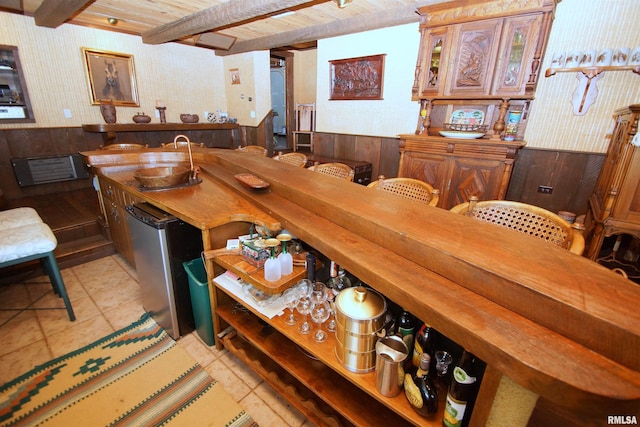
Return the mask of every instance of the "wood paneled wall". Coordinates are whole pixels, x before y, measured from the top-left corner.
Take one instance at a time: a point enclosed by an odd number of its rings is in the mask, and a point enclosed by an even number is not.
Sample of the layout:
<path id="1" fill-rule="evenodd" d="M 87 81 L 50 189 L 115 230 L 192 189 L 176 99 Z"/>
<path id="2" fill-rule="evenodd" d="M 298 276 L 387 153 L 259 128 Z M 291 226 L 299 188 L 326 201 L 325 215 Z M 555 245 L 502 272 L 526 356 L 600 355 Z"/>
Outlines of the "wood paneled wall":
<path id="1" fill-rule="evenodd" d="M 586 212 L 588 198 L 595 185 L 604 157 L 602 153 L 583 153 L 554 150 L 523 148 L 518 153 L 506 199 L 521 201 L 543 207 L 552 211 L 567 210 L 579 215 Z M 98 149 L 104 142 L 101 134 L 84 132 L 80 127 L 60 128 L 10 129 L 0 131 L 0 191 L 9 199 L 68 191 L 92 186 L 88 179 L 21 187 L 17 183 L 11 163 L 11 158 L 39 157 L 68 154 Z M 397 177 L 400 154 L 398 138 L 326 133 L 315 133 L 315 153 L 321 156 L 349 160 L 366 161 L 372 163 L 372 178 L 382 175 L 389 177 Z M 266 119 L 257 127 L 241 127 L 236 144 L 253 144 L 265 146 L 274 154 L 272 136 L 267 130 L 272 128 L 271 120 Z M 116 142 L 147 144 L 151 147 L 158 147 L 161 142 L 172 142 L 176 132 L 164 131 L 160 132 L 141 132 L 119 133 Z M 201 142 L 210 147 L 227 147 L 230 135 L 223 132 L 212 135 L 212 131 L 191 131 L 188 137 L 195 142 Z M 554 187 L 551 194 L 538 193 L 538 185 Z"/>

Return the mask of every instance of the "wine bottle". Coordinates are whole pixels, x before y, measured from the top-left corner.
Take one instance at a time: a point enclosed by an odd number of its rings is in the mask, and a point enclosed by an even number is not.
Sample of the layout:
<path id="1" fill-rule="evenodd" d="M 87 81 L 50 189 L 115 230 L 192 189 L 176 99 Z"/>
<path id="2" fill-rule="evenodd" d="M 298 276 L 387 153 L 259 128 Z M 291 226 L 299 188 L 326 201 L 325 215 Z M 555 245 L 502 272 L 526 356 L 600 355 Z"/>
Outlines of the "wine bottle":
<path id="1" fill-rule="evenodd" d="M 316 256 L 312 253 L 308 253 L 306 256 L 305 260 L 306 272 L 306 277 L 311 283 L 315 283 L 316 271 Z"/>
<path id="2" fill-rule="evenodd" d="M 346 288 L 351 287 L 351 283 L 350 279 L 346 275 L 344 269 L 338 265 L 335 261 L 330 261 L 330 277 L 327 282 L 327 286 L 337 292 L 339 292 Z"/>
<path id="3" fill-rule="evenodd" d="M 475 357 L 474 355 L 464 350 L 460 359 L 454 368 L 450 386 L 448 391 L 443 419 L 443 425 L 446 427 L 460 427 L 466 425 L 470 416 L 470 408 L 475 398 L 476 390 L 476 380 L 474 367 Z"/>
<path id="4" fill-rule="evenodd" d="M 412 354 L 413 351 L 416 322 L 415 318 L 412 314 L 405 310 L 403 310 L 396 321 L 397 328 L 395 333 L 400 336 L 403 340 L 407 346 L 408 354 Z M 407 365 L 411 365 L 408 362 Z"/>
<path id="5" fill-rule="evenodd" d="M 417 367 L 420 363 L 420 359 L 423 352 L 427 352 L 433 360 L 435 348 L 436 332 L 429 324 L 423 323 L 416 333 L 412 356 L 412 364 Z"/>
<path id="6" fill-rule="evenodd" d="M 430 379 L 429 369 L 431 362 L 431 356 L 426 352 L 422 354 L 419 367 L 413 367 L 406 372 L 404 378 L 404 388 L 406 397 L 414 410 L 423 417 L 430 418 L 436 414 L 438 409 L 438 398 L 436 388 Z"/>

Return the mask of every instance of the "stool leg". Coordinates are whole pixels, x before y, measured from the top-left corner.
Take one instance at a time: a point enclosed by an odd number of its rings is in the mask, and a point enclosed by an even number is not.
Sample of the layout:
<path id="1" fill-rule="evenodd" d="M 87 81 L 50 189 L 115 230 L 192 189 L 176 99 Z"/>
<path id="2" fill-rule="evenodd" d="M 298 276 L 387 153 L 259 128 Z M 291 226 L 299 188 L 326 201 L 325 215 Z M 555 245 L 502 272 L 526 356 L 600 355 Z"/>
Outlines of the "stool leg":
<path id="1" fill-rule="evenodd" d="M 53 252 L 49 252 L 46 256 L 42 258 L 49 276 L 55 292 L 62 298 L 71 321 L 75 321 L 76 318 L 66 291 L 66 289 L 59 270 L 58 264 Z"/>

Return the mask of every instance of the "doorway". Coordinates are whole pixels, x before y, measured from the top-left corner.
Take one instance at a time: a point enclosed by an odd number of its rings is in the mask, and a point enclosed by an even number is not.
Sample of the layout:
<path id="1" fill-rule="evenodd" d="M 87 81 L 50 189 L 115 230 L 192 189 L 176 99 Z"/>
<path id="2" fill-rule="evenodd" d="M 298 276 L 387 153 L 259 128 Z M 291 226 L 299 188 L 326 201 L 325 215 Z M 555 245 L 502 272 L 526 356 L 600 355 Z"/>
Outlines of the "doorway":
<path id="1" fill-rule="evenodd" d="M 274 151 L 285 151 L 292 148 L 292 136 L 291 132 L 294 126 L 293 97 L 293 53 L 286 51 L 271 52 L 270 65 L 271 93 L 271 105 L 273 117 L 273 133 Z"/>

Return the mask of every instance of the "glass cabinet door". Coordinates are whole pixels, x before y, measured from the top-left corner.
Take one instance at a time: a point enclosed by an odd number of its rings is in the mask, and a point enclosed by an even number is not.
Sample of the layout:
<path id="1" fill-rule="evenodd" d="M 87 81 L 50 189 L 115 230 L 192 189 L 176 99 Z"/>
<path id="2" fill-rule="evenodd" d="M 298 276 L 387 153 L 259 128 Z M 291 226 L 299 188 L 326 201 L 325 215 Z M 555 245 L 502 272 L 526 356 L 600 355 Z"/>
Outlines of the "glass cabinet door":
<path id="1" fill-rule="evenodd" d="M 426 95 L 441 94 L 442 81 L 441 77 L 446 75 L 447 71 L 447 29 L 443 28 L 429 32 L 426 36 L 427 39 L 425 44 L 426 50 L 423 54 L 425 55 L 422 74 L 421 89 L 421 94 Z"/>
<path id="2" fill-rule="evenodd" d="M 500 66 L 495 75 L 493 93 L 497 95 L 503 94 L 510 96 L 517 94 L 524 94 L 526 85 L 533 70 L 531 66 L 536 48 L 542 17 L 541 13 L 512 19 L 506 19 L 504 27 L 501 48 Z"/>
<path id="3" fill-rule="evenodd" d="M 26 85 L 22 71 L 18 54 L 18 47 L 12 46 L 0 45 L 0 124 L 5 123 L 35 122 L 28 95 Z"/>

